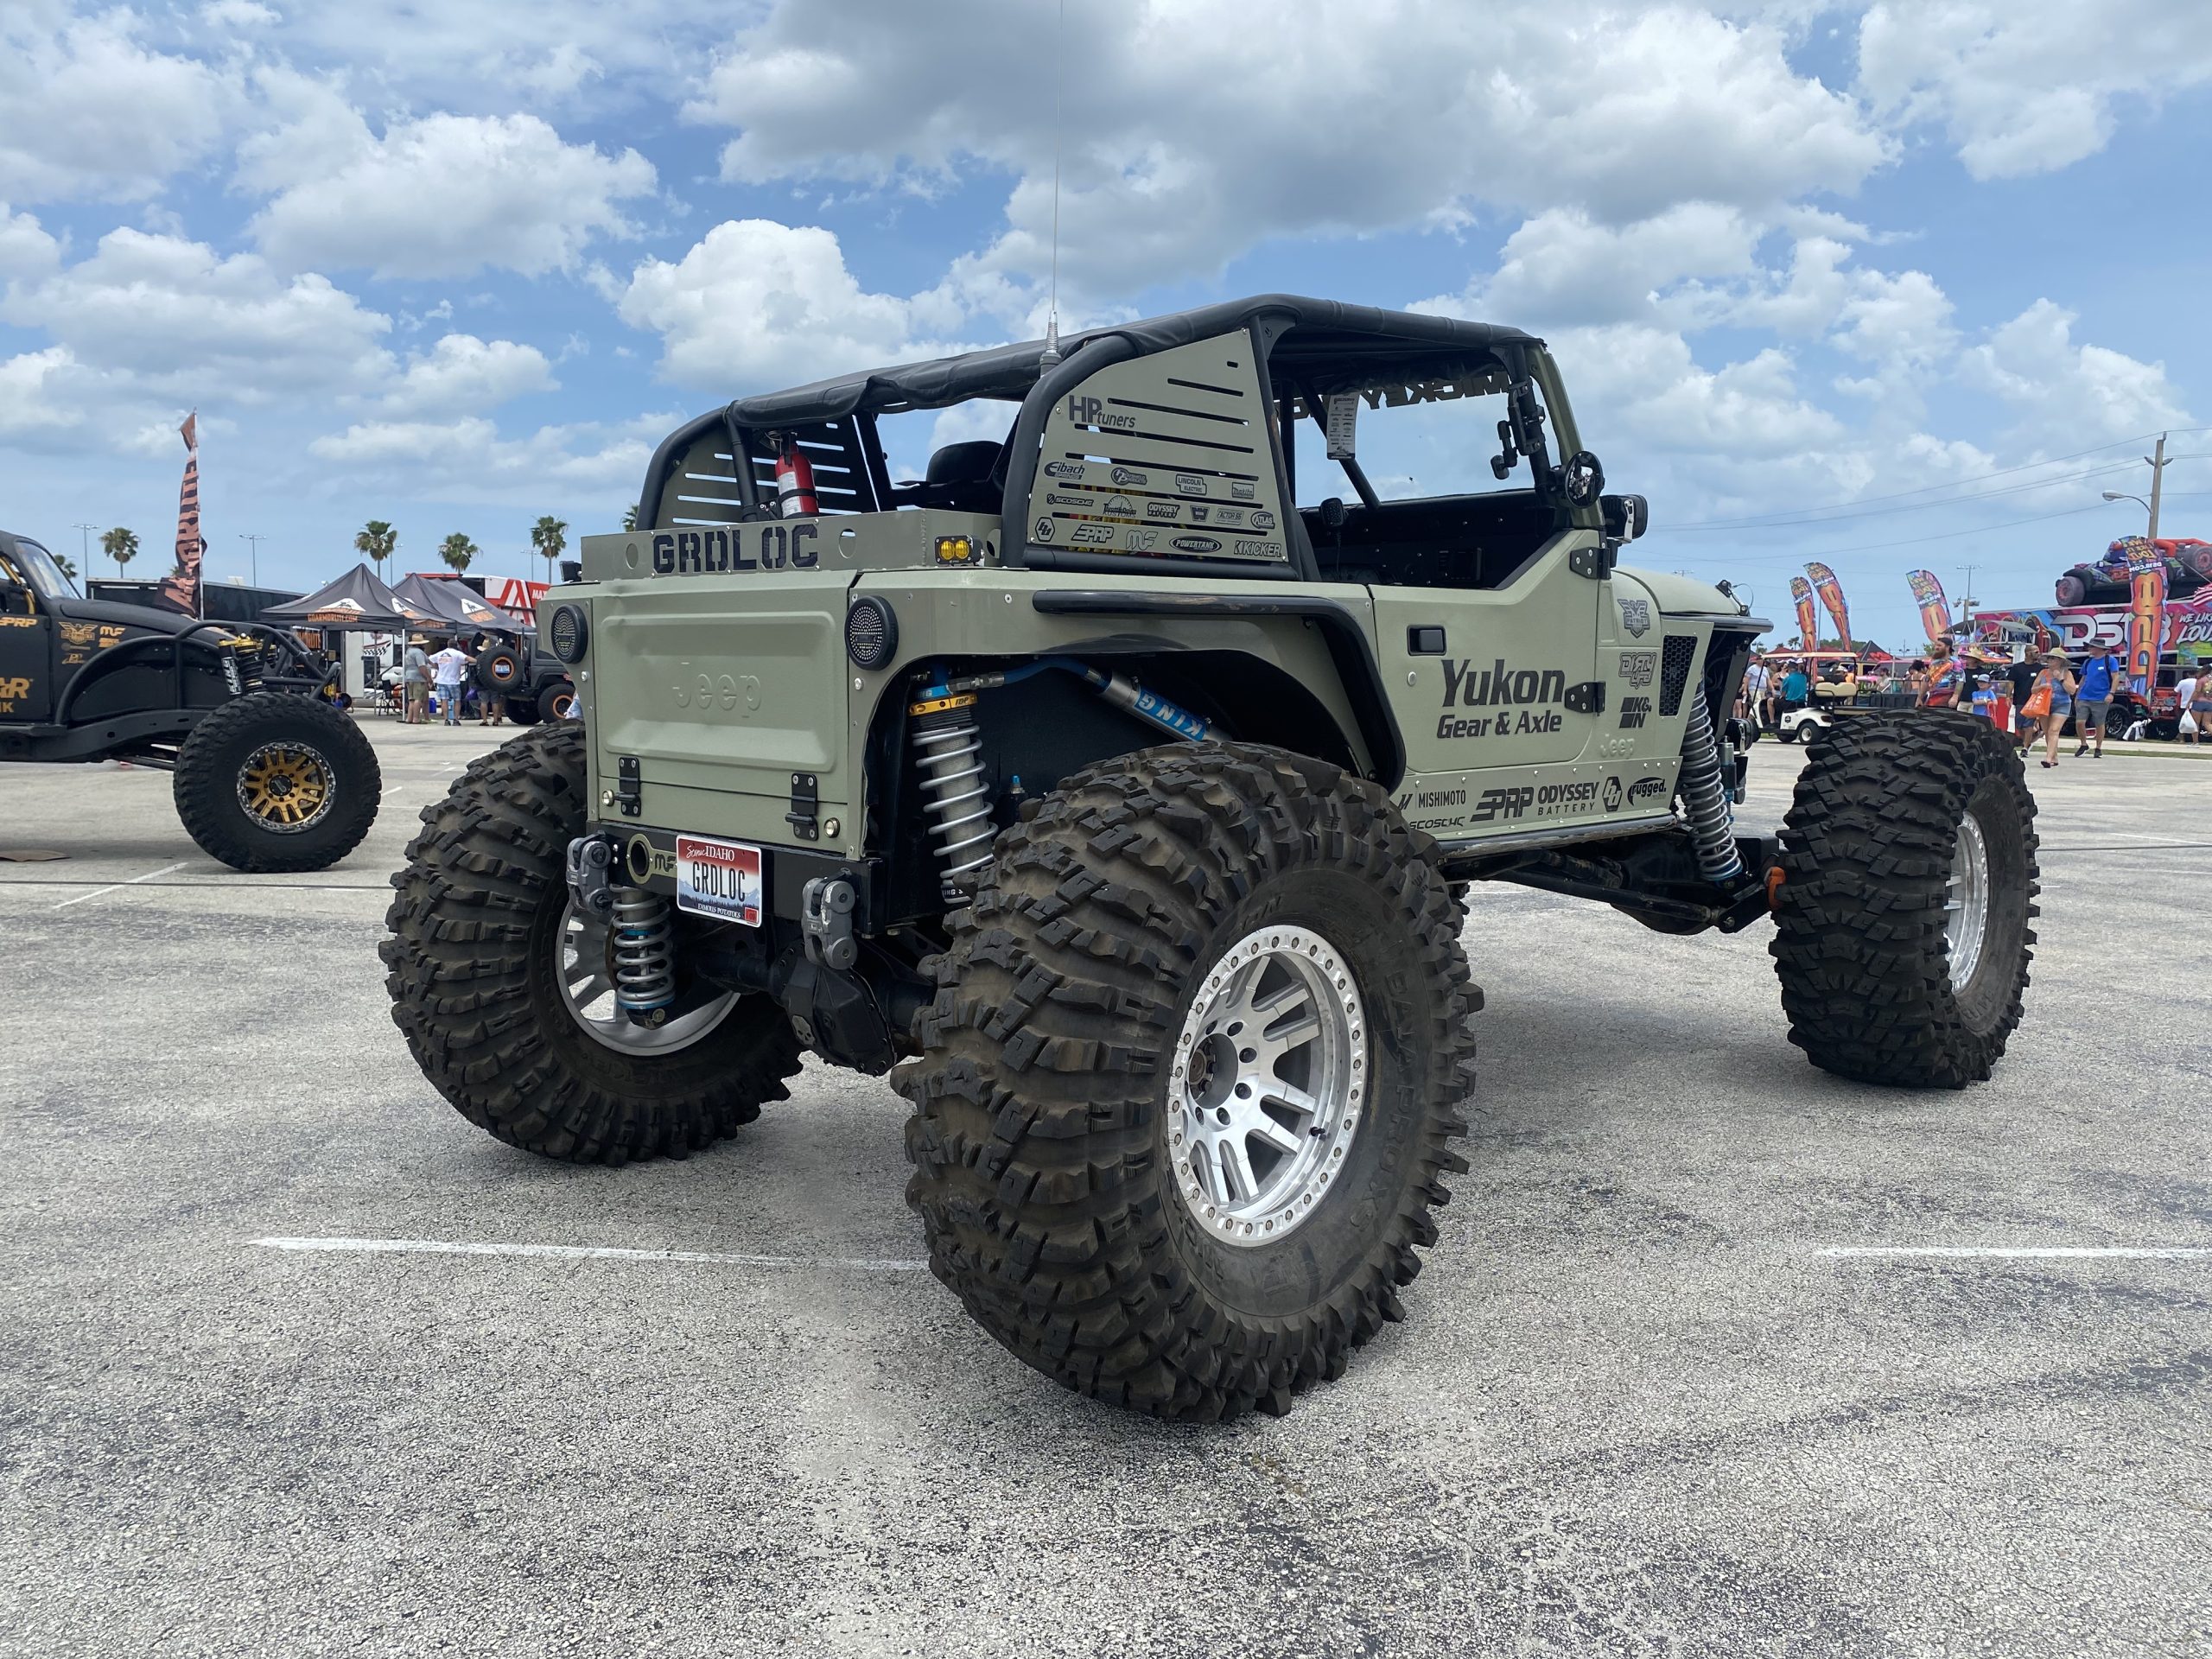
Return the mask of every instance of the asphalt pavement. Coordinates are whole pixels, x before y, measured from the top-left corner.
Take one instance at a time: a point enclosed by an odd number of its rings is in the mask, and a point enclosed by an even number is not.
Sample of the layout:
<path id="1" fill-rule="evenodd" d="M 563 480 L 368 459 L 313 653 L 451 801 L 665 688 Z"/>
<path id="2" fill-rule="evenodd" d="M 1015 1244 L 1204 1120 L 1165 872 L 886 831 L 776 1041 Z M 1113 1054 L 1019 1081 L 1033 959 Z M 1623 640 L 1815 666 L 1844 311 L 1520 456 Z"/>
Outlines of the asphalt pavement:
<path id="1" fill-rule="evenodd" d="M 200 855 L 175 823 L 167 775 L 141 769 L 0 767 L 0 852 L 48 848 L 66 860 L 0 865 L 10 1018 L 0 1038 L 0 1652 L 29 1655 L 1317 1655 L 1472 1653 L 2212 1655 L 2212 982 L 2196 919 L 2212 863 L 2212 772 L 2200 758 L 2111 758 L 2029 772 L 2042 809 L 2045 911 L 2026 1020 L 1993 1084 L 1932 1095 L 1864 1089 L 1815 1072 L 1787 1042 L 1764 937 L 1662 937 L 1611 912 L 1514 888 L 1477 889 L 1465 944 L 1487 995 L 1477 1132 L 1408 1314 L 1282 1419 L 1168 1427 L 1065 1394 L 993 1345 L 924 1271 L 899 1143 L 903 1105 L 882 1083 L 811 1067 L 786 1102 L 709 1155 L 607 1172 L 537 1161 L 472 1129 L 421 1080 L 388 1016 L 375 950 L 392 871 L 417 814 L 497 733 L 376 723 L 385 814 L 360 851 L 324 875 L 245 878 Z M 1756 750 L 1747 823 L 1778 821 L 1801 752 L 1768 742 Z M 270 1239 L 550 1248 L 525 1255 L 279 1248 Z"/>

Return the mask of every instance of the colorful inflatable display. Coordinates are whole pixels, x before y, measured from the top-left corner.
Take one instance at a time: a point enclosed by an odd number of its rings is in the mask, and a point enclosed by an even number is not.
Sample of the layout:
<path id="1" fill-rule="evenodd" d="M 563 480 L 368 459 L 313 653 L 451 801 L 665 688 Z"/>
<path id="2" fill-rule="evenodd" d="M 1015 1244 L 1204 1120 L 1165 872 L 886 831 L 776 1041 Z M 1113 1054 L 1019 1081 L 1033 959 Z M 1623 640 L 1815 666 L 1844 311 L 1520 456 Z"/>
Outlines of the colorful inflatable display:
<path id="1" fill-rule="evenodd" d="M 1801 633 L 1800 649 L 1808 652 L 1818 648 L 1819 634 L 1814 591 L 1810 583 L 1804 577 L 1792 576 L 1789 582 Z"/>

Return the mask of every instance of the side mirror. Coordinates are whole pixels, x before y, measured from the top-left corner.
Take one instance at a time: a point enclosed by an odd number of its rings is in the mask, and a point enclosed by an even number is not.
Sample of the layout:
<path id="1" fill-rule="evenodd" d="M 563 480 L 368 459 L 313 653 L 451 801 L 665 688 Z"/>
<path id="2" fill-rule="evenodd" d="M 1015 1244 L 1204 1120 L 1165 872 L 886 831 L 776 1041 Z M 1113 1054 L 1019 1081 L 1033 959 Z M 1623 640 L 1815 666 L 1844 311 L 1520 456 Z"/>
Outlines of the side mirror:
<path id="1" fill-rule="evenodd" d="M 1649 528 L 1649 512 L 1647 499 L 1637 494 L 1602 495 L 1600 504 L 1606 532 L 1617 540 L 1631 541 L 1639 537 Z"/>
<path id="2" fill-rule="evenodd" d="M 33 613 L 29 588 L 10 578 L 0 577 L 0 614 L 25 615 Z"/>

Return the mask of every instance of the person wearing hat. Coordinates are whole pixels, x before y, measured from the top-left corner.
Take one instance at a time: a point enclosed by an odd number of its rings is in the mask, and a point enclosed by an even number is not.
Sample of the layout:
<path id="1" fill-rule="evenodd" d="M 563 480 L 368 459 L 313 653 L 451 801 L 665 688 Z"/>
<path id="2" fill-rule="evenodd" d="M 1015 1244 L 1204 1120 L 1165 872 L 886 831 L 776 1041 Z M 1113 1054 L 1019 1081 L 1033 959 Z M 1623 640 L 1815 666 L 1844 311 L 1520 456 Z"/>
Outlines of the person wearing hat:
<path id="1" fill-rule="evenodd" d="M 2046 652 L 2026 703 L 2027 711 L 2038 721 L 2045 746 L 2045 758 L 2039 763 L 2045 770 L 2056 766 L 2059 734 L 2072 713 L 2074 696 L 2078 683 L 2072 671 L 2069 656 L 2060 649 Z"/>
<path id="2" fill-rule="evenodd" d="M 425 635 L 416 634 L 409 637 L 403 659 L 403 675 L 404 723 L 427 723 L 430 671 L 427 650 L 429 642 Z"/>

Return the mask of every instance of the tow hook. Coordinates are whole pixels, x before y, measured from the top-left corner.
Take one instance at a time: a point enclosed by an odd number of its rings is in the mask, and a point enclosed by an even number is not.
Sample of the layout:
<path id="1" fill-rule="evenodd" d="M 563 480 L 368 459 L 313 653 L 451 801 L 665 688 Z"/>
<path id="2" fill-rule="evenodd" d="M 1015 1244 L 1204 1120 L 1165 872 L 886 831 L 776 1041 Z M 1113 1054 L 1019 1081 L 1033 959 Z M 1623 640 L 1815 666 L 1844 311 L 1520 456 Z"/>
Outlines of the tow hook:
<path id="1" fill-rule="evenodd" d="M 565 861 L 566 877 L 571 897 L 580 912 L 603 919 L 612 915 L 614 904 L 610 879 L 614 851 L 603 836 L 589 835 L 572 840 L 567 847 Z"/>
<path id="2" fill-rule="evenodd" d="M 839 973 L 850 968 L 857 958 L 857 946 L 853 933 L 852 917 L 856 906 L 856 893 L 850 880 L 839 877 L 816 877 L 805 883 L 802 897 L 802 929 L 806 957 L 820 966 Z"/>

